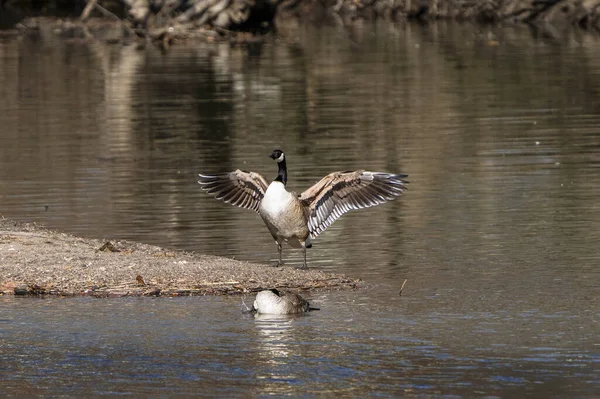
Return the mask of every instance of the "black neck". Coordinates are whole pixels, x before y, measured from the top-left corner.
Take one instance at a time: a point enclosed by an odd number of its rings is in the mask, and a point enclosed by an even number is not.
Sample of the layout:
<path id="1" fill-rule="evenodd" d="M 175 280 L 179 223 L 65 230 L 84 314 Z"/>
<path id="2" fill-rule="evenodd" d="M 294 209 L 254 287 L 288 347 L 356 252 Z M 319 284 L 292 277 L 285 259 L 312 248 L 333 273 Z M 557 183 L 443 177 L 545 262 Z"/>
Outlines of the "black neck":
<path id="1" fill-rule="evenodd" d="M 275 181 L 281 181 L 285 186 L 287 182 L 287 170 L 285 158 L 280 162 L 278 162 L 278 174 L 276 178 L 275 177 Z"/>

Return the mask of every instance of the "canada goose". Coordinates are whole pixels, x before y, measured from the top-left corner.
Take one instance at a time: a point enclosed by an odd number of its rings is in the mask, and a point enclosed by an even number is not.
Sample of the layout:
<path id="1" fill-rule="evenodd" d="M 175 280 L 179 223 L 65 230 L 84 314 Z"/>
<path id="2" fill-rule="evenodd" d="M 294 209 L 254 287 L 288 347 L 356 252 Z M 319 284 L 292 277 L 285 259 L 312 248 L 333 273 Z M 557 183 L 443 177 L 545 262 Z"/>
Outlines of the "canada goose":
<path id="1" fill-rule="evenodd" d="M 331 173 L 299 195 L 286 190 L 287 172 L 285 154 L 277 148 L 269 156 L 278 163 L 278 175 L 270 184 L 258 173 L 239 170 L 228 173 L 213 175 L 200 175 L 199 183 L 203 189 L 216 198 L 230 204 L 256 211 L 261 216 L 277 244 L 280 265 L 282 265 L 282 245 L 284 241 L 294 248 L 302 248 L 304 260 L 303 268 L 307 270 L 306 249 L 311 247 L 311 239 L 315 238 L 342 215 L 350 210 L 371 207 L 393 199 L 404 192 L 406 181 L 401 180 L 408 175 L 371 172 L 363 170 L 336 172 Z"/>
<path id="2" fill-rule="evenodd" d="M 260 291 L 257 295 L 252 307 L 251 311 L 260 314 L 276 314 L 280 315 L 291 314 L 297 314 L 320 309 L 310 307 L 309 302 L 307 301 L 298 294 L 286 292 L 281 292 L 275 289 L 274 289 Z"/>

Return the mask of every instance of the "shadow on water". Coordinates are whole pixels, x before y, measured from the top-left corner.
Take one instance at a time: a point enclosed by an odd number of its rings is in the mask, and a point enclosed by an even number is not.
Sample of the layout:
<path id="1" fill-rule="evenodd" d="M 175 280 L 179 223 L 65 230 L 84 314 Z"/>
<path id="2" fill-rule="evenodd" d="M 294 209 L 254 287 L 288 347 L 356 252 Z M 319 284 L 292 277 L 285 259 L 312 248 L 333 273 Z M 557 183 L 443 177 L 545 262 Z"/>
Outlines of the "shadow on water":
<path id="1" fill-rule="evenodd" d="M 516 28 L 484 28 L 452 24 L 422 25 L 357 24 L 349 28 L 300 28 L 255 50 L 225 45 L 177 47 L 167 54 L 130 47 L 45 39 L 0 40 L 0 205 L 4 216 L 89 236 L 126 238 L 166 246 L 261 262 L 276 260 L 276 247 L 258 215 L 219 203 L 198 190 L 196 174 L 242 169 L 258 171 L 271 180 L 277 169 L 267 156 L 275 146 L 286 150 L 292 190 L 301 191 L 332 170 L 360 168 L 410 174 L 409 191 L 398 200 L 376 208 L 345 215 L 316 240 L 308 258 L 309 266 L 366 279 L 367 290 L 313 294 L 311 299 L 322 311 L 303 317 L 280 320 L 249 319 L 239 311 L 239 298 L 99 301 L 80 299 L 42 301 L 0 298 L 0 384 L 9 393 L 49 394 L 164 393 L 223 395 L 338 392 L 356 395 L 378 392 L 389 395 L 592 396 L 598 391 L 596 333 L 599 310 L 597 292 L 600 228 L 600 173 L 599 55 L 594 37 L 571 37 L 563 42 L 536 39 Z M 301 252 L 285 248 L 287 264 L 300 264 Z M 409 279 L 401 297 L 397 294 L 404 279 Z"/>

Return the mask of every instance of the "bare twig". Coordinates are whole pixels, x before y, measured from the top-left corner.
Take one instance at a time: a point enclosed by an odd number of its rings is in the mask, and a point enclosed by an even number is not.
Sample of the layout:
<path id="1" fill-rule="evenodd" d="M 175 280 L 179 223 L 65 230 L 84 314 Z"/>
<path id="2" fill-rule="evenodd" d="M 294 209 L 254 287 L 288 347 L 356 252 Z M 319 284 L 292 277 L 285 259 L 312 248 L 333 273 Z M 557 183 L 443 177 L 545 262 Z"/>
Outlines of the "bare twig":
<path id="1" fill-rule="evenodd" d="M 94 8 L 102 13 L 105 17 L 112 18 L 120 22 L 121 24 L 131 35 L 136 36 L 135 32 L 120 18 L 116 15 L 108 10 L 97 3 L 97 0 L 89 0 L 80 18 L 83 21 L 87 20 L 92 8 Z"/>
<path id="2" fill-rule="evenodd" d="M 241 299 L 243 307 L 242 309 L 242 313 L 252 313 L 252 308 L 247 306 L 244 299 L 245 299 L 245 296 L 243 294 Z"/>
<path id="3" fill-rule="evenodd" d="M 399 293 L 399 297 L 400 296 L 402 295 L 402 292 L 408 280 L 406 278 L 401 286 Z"/>
<path id="4" fill-rule="evenodd" d="M 87 20 L 89 17 L 91 12 L 96 5 L 97 4 L 97 0 L 89 0 L 87 4 L 82 13 L 80 17 L 80 20 L 83 22 L 87 21 Z"/>

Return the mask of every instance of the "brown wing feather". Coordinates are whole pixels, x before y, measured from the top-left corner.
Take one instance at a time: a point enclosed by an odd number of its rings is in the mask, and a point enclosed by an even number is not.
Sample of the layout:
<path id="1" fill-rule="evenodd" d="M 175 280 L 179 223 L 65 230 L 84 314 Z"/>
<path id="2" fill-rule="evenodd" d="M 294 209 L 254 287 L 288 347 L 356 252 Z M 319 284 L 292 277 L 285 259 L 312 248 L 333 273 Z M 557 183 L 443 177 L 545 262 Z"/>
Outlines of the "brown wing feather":
<path id="1" fill-rule="evenodd" d="M 198 182 L 204 191 L 218 199 L 230 204 L 244 208 L 251 209 L 258 212 L 260 203 L 268 186 L 268 184 L 264 177 L 257 173 L 244 171 L 238 169 L 232 172 L 214 175 L 199 175 L 200 179 Z"/>
<path id="2" fill-rule="evenodd" d="M 308 301 L 307 301 L 299 295 L 294 293 L 288 292 L 281 292 L 280 297 L 286 302 L 287 313 L 297 313 L 308 312 L 310 309 L 310 305 Z"/>
<path id="3" fill-rule="evenodd" d="M 360 170 L 356 171 L 334 172 L 326 176 L 314 185 L 302 193 L 299 198 L 307 208 L 308 216 L 308 226 L 311 237 L 315 238 L 341 216 L 352 209 L 359 209 L 378 205 L 391 200 L 400 195 L 406 190 L 406 182 L 402 179 L 408 175 L 401 175 Z"/>

